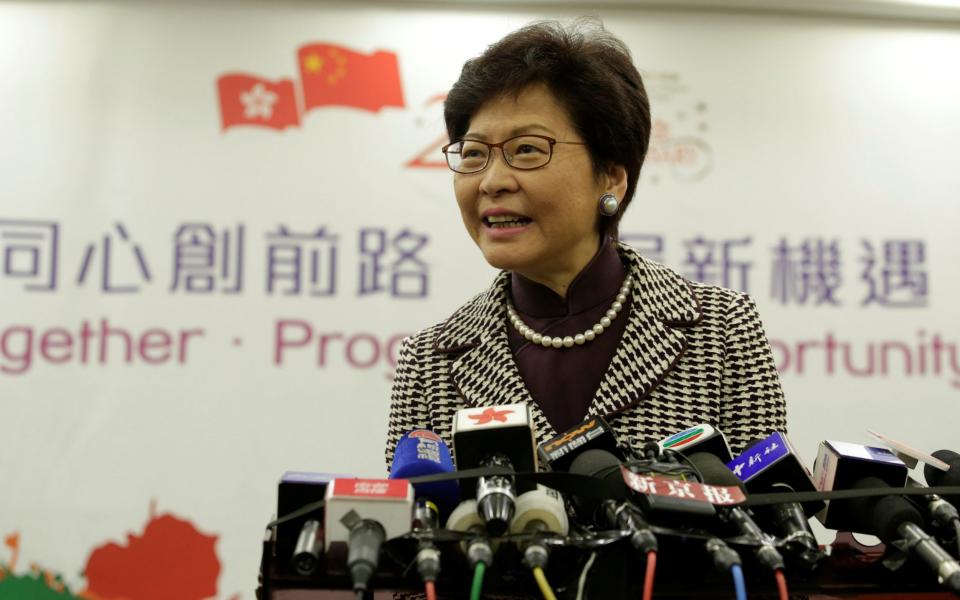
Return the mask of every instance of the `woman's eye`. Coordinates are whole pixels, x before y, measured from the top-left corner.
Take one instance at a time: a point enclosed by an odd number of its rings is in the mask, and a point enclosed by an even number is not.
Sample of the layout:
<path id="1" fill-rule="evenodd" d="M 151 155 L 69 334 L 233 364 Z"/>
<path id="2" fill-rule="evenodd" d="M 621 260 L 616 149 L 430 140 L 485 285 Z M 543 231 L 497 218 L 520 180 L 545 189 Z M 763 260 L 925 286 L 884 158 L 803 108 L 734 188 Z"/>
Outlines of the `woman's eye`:
<path id="1" fill-rule="evenodd" d="M 529 144 L 521 144 L 517 149 L 516 154 L 542 153 L 541 149 L 533 145 Z"/>

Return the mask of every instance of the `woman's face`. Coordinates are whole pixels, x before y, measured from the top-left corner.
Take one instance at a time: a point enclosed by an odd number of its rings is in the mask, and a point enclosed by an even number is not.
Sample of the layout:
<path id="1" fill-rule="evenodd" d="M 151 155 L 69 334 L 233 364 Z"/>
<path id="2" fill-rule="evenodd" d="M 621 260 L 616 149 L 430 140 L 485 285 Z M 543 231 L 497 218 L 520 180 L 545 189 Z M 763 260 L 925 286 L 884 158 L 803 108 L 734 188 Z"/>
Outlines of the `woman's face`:
<path id="1" fill-rule="evenodd" d="M 489 264 L 498 268 L 515 271 L 537 282 L 564 289 L 594 255 L 599 245 L 598 218 L 598 200 L 603 193 L 612 192 L 622 199 L 626 186 L 624 169 L 618 168 L 597 176 L 594 171 L 589 153 L 585 145 L 555 144 L 551 161 L 546 166 L 532 170 L 519 170 L 507 165 L 499 149 L 494 149 L 487 168 L 475 174 L 454 174 L 454 189 L 465 226 Z M 496 143 L 521 134 L 537 134 L 569 142 L 581 142 L 567 113 L 545 85 L 534 85 L 515 96 L 511 94 L 488 101 L 474 114 L 464 138 Z M 489 218 L 504 215 L 522 217 L 522 221 L 506 227 L 491 225 Z"/>

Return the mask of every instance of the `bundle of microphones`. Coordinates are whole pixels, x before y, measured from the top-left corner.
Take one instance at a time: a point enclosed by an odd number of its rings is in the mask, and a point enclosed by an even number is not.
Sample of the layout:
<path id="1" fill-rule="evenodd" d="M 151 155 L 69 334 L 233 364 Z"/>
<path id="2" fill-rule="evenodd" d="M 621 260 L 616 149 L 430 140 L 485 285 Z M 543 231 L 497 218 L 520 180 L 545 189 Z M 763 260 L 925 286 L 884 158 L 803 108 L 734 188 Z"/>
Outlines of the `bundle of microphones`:
<path id="1" fill-rule="evenodd" d="M 462 409 L 453 422 L 453 455 L 437 433 L 421 429 L 410 431 L 398 441 L 389 479 L 365 479 L 309 473 L 286 473 L 279 486 L 278 518 L 268 526 L 262 580 L 271 572 L 290 573 L 303 582 L 342 572 L 359 598 L 370 597 L 386 556 L 391 569 L 423 589 L 428 599 L 436 598 L 441 581 L 450 597 L 480 598 L 489 569 L 502 562 L 488 577 L 514 577 L 514 585 L 492 586 L 500 596 L 535 589 L 545 598 L 615 598 L 642 589 L 643 598 L 652 598 L 658 556 L 687 560 L 692 555 L 731 581 L 736 598 L 747 598 L 745 569 L 756 579 L 769 576 L 768 586 L 786 599 L 788 574 L 807 582 L 825 556 L 809 524 L 814 515 L 828 528 L 874 535 L 886 544 L 884 570 L 906 566 L 960 595 L 960 519 L 954 506 L 960 499 L 960 454 L 944 449 L 929 456 L 898 445 L 898 453 L 885 448 L 833 441 L 822 442 L 812 475 L 784 433 L 774 432 L 734 457 L 721 431 L 703 424 L 632 451 L 620 445 L 603 418 L 594 417 L 537 447 L 529 408 L 523 404 Z M 628 574 L 593 565 L 596 558 L 616 549 Z M 923 462 L 927 487 L 908 475 L 918 456 Z M 439 578 L 445 565 L 455 565 L 459 576 Z M 559 567 L 547 569 L 557 552 L 564 556 Z"/>

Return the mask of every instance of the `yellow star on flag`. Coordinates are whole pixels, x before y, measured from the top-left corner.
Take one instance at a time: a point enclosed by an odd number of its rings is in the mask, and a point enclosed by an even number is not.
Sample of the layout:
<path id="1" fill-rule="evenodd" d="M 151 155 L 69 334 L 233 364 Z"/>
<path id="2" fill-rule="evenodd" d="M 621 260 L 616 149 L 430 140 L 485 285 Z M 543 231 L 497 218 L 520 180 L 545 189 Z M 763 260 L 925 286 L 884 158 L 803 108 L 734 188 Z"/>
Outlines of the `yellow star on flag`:
<path id="1" fill-rule="evenodd" d="M 304 68 L 311 73 L 318 73 L 323 67 L 325 59 L 314 53 L 307 55 L 304 59 Z"/>

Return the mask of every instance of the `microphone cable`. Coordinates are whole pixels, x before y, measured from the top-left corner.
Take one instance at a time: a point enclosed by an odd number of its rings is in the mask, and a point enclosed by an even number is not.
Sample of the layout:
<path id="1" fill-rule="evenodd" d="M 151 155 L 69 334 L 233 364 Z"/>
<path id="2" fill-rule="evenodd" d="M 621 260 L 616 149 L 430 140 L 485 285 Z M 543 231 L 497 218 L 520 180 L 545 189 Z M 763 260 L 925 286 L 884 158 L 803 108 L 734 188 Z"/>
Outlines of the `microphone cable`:
<path id="1" fill-rule="evenodd" d="M 475 566 L 474 575 L 471 588 L 470 600 L 480 600 L 483 581 L 486 565 L 483 561 L 478 561 Z"/>
<path id="2" fill-rule="evenodd" d="M 780 600 L 789 600 L 789 595 L 786 580 L 785 574 L 782 568 L 775 571 L 775 576 L 779 593 Z"/>
<path id="3" fill-rule="evenodd" d="M 555 595 L 548 582 L 541 566 L 536 566 L 532 568 L 534 577 L 541 592 L 545 600 L 557 600 Z"/>
<path id="4" fill-rule="evenodd" d="M 592 567 L 597 555 L 597 552 L 592 552 L 589 558 L 586 562 L 581 572 L 578 582 L 576 600 L 582 600 L 586 582 L 587 576 Z"/>
<path id="5" fill-rule="evenodd" d="M 738 564 L 731 565 L 731 572 L 733 577 L 736 597 L 736 600 L 747 600 L 746 589 L 742 566 Z"/>
<path id="6" fill-rule="evenodd" d="M 657 552 L 654 550 L 647 552 L 646 571 L 643 588 L 643 600 L 651 600 L 652 596 L 657 559 Z"/>

